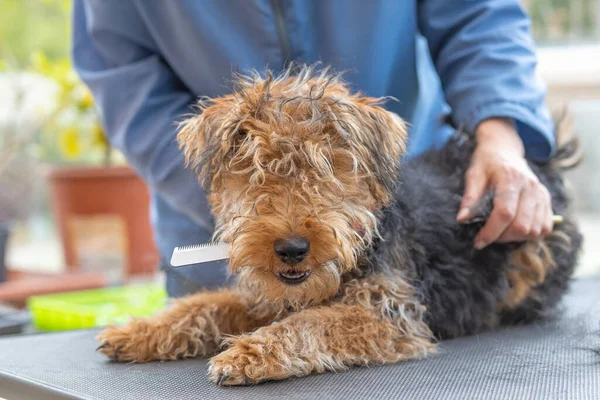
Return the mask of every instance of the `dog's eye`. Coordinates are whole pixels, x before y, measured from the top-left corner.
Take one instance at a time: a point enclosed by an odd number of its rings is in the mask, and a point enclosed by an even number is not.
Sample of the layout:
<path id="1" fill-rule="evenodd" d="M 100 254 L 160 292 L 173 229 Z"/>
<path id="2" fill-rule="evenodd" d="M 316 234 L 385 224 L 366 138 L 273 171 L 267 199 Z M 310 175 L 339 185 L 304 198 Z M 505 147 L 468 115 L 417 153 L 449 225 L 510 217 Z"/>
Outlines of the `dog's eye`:
<path id="1" fill-rule="evenodd" d="M 232 146 L 236 149 L 243 144 L 248 136 L 248 131 L 244 129 L 240 128 L 236 130 L 229 136 L 229 137 L 232 142 Z"/>
<path id="2" fill-rule="evenodd" d="M 229 157 L 233 157 L 245 142 L 248 135 L 248 131 L 244 129 L 239 128 L 230 135 L 231 147 L 229 153 Z"/>

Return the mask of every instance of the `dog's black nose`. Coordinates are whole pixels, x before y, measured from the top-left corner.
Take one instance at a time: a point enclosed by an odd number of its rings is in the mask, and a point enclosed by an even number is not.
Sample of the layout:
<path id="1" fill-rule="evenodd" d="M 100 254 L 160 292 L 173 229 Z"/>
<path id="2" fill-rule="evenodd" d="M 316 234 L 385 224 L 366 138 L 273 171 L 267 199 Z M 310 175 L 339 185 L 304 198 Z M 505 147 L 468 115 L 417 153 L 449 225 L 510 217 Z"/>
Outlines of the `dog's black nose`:
<path id="1" fill-rule="evenodd" d="M 294 238 L 284 239 L 277 239 L 274 243 L 274 248 L 275 252 L 282 261 L 287 264 L 292 265 L 296 264 L 303 260 L 307 255 L 310 248 L 310 244 L 309 240 L 303 238 L 295 237 Z"/>

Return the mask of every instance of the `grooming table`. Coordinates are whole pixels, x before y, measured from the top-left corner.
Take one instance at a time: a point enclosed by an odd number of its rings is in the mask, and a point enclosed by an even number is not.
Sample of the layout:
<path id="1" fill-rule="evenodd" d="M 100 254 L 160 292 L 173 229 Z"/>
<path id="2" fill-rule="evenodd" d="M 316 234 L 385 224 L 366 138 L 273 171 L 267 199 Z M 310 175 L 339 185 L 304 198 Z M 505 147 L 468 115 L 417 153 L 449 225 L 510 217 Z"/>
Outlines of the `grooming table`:
<path id="1" fill-rule="evenodd" d="M 537 325 L 522 326 L 444 342 L 440 346 L 440 353 L 425 360 L 368 368 L 357 368 L 345 373 L 331 373 L 248 387 L 217 387 L 206 378 L 207 363 L 204 359 L 143 364 L 117 364 L 108 362 L 93 350 L 98 346 L 93 339 L 98 330 L 8 337 L 0 339 L 0 397 L 8 400 L 81 398 L 86 399 L 277 399 L 382 399 L 600 399 L 600 279 L 574 281 L 569 295 L 564 302 L 565 312 L 559 320 Z"/>

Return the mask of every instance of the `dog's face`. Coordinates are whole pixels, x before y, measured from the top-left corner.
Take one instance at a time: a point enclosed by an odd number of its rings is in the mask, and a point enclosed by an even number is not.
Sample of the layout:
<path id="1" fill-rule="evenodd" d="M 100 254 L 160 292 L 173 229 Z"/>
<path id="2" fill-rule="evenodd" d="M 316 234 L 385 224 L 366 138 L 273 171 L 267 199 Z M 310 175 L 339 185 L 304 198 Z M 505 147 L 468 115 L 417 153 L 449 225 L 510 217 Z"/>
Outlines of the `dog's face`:
<path id="1" fill-rule="evenodd" d="M 404 150 L 406 130 L 400 118 L 380 107 L 380 100 L 351 94 L 336 76 L 305 67 L 295 74 L 288 72 L 277 78 L 241 77 L 233 94 L 200 103 L 201 113 L 182 123 L 178 139 L 184 151 L 188 164 L 197 170 L 212 207 L 219 239 L 230 244 L 230 268 L 254 293 L 282 306 L 296 308 L 323 301 L 338 293 L 342 273 L 354 269 L 359 255 L 377 234 L 375 212 L 390 201 L 397 181 L 398 160 Z"/>

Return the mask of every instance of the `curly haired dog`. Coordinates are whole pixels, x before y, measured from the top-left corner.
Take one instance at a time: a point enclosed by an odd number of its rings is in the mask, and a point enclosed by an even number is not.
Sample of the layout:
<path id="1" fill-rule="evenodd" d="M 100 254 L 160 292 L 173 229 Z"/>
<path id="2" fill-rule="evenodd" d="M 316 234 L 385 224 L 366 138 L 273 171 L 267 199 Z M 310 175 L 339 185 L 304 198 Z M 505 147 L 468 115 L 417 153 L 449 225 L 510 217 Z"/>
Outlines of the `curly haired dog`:
<path id="1" fill-rule="evenodd" d="M 351 93 L 338 75 L 307 66 L 275 76 L 239 76 L 233 95 L 200 101 L 201 112 L 183 123 L 178 138 L 190 166 L 196 170 L 212 204 L 219 239 L 230 244 L 230 267 L 239 277 L 235 288 L 199 293 L 180 300 L 154 318 L 133 321 L 121 327 L 110 327 L 99 334 L 100 352 L 119 362 L 140 362 L 210 356 L 209 377 L 219 385 L 241 385 L 316 373 L 345 370 L 352 366 L 390 363 L 421 358 L 434 351 L 436 340 L 468 335 L 504 325 L 535 320 L 552 312 L 566 289 L 583 239 L 569 216 L 568 202 L 557 164 L 573 146 L 568 146 L 549 164 L 530 163 L 532 169 L 551 194 L 555 213 L 567 217 L 548 237 L 520 244 L 493 244 L 477 252 L 471 243 L 492 208 L 491 195 L 481 207 L 481 217 L 466 225 L 455 222 L 464 187 L 463 179 L 475 146 L 473 137 L 459 131 L 445 147 L 401 163 L 407 133 L 402 119 L 381 107 L 382 100 Z"/>

